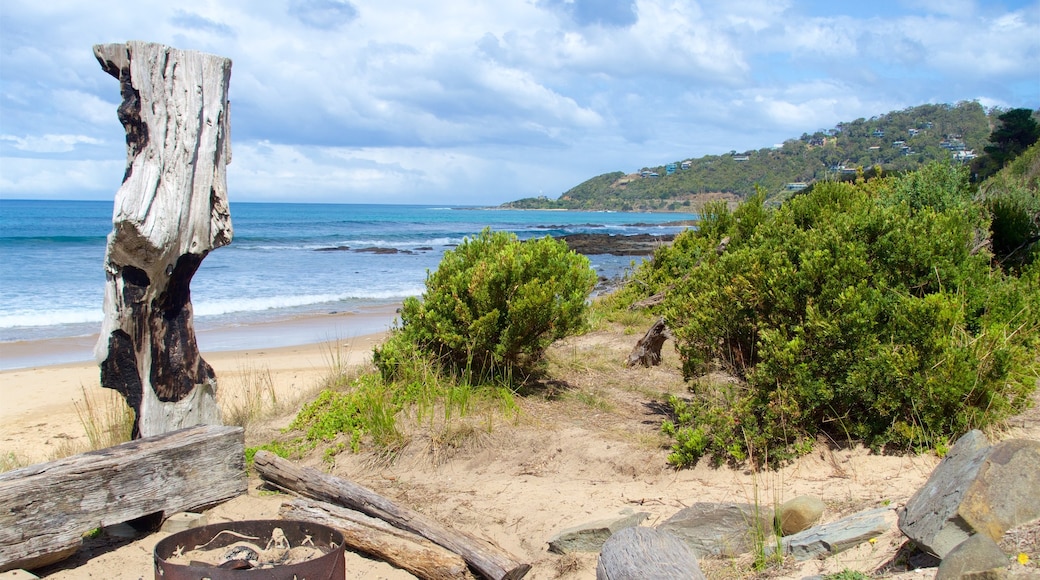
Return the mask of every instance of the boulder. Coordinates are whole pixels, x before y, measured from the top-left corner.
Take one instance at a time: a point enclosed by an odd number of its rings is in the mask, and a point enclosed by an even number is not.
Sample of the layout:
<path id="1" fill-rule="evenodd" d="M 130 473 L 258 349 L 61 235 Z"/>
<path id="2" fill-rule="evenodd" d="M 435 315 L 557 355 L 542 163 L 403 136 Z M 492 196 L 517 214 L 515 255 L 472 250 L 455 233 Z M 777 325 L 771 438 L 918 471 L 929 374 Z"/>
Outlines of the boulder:
<path id="1" fill-rule="evenodd" d="M 791 555 L 797 560 L 802 561 L 821 556 L 831 555 L 845 550 L 876 537 L 891 529 L 896 519 L 892 509 L 888 508 L 877 508 L 860 512 L 834 522 L 810 528 L 798 533 L 785 537 L 781 541 L 781 547 L 785 555 Z M 774 545 L 764 546 L 768 555 L 775 551 Z"/>
<path id="2" fill-rule="evenodd" d="M 959 508 L 966 492 L 976 477 L 990 450 L 989 442 L 981 431 L 973 430 L 961 437 L 950 450 L 946 456 L 934 470 L 925 485 L 914 494 L 899 515 L 899 529 L 921 548 L 941 558 L 971 535 L 972 529 L 959 513 Z"/>
<path id="3" fill-rule="evenodd" d="M 630 527 L 622 530 L 611 536 L 604 544 L 597 565 L 596 580 L 702 580 L 706 578 L 700 569 L 696 557 L 687 545 L 673 534 L 659 529 L 640 527 Z"/>
<path id="4" fill-rule="evenodd" d="M 992 577 L 1003 577 L 1004 568 L 1009 564 L 1009 559 L 988 535 L 979 533 L 972 536 L 951 550 L 939 565 L 935 580 L 959 580 L 967 575 L 978 578 L 980 573 L 988 573 Z"/>
<path id="5" fill-rule="evenodd" d="M 647 511 L 629 514 L 618 518 L 594 521 L 563 530 L 549 540 L 549 551 L 559 554 L 564 554 L 577 551 L 582 552 L 598 552 L 608 538 L 620 530 L 641 524 L 650 515 Z"/>
<path id="6" fill-rule="evenodd" d="M 960 516 L 975 532 L 987 534 L 993 541 L 998 542 L 1008 530 L 1040 518 L 1040 441 L 1016 439 L 1000 442 L 993 446 L 979 470 L 977 475 L 965 494 L 959 509 Z"/>
<path id="7" fill-rule="evenodd" d="M 1040 442 L 1022 439 L 1010 440 L 990 446 L 981 432 L 972 431 L 961 438 L 934 471 L 926 484 L 908 501 L 899 521 L 901 531 L 925 550 L 943 559 L 955 547 L 976 533 L 986 534 L 992 541 L 999 541 L 1007 530 L 1040 519 Z"/>
<path id="8" fill-rule="evenodd" d="M 809 496 L 798 496 L 781 505 L 776 516 L 777 529 L 780 529 L 785 537 L 802 531 L 814 525 L 820 518 L 825 508 L 825 504 L 820 499 Z"/>
<path id="9" fill-rule="evenodd" d="M 698 502 L 680 511 L 661 524 L 656 528 L 674 534 L 682 540 L 691 548 L 698 558 L 708 555 L 735 556 L 748 552 L 754 547 L 752 526 L 757 525 L 762 537 L 768 537 L 771 533 L 773 515 L 771 510 L 754 506 L 750 504 L 730 503 L 712 503 Z"/>

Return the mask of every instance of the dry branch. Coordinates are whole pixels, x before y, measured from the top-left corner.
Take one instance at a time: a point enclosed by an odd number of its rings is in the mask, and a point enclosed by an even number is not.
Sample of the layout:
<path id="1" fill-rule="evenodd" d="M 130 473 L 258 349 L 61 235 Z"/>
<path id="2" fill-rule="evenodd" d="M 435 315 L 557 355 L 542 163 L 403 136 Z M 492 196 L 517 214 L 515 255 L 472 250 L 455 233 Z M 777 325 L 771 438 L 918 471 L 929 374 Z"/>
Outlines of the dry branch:
<path id="1" fill-rule="evenodd" d="M 458 580 L 472 578 L 465 561 L 462 557 L 416 534 L 399 529 L 381 520 L 350 509 L 323 502 L 305 499 L 294 499 L 283 504 L 279 512 L 281 518 L 314 522 L 334 528 L 343 534 L 347 547 L 373 556 L 404 570 L 424 580 Z"/>
<path id="2" fill-rule="evenodd" d="M 356 510 L 422 536 L 437 544 L 462 556 L 472 568 L 491 580 L 512 580 L 522 578 L 531 568 L 530 564 L 522 563 L 499 547 L 460 531 L 450 529 L 415 511 L 399 506 L 392 501 L 362 486 L 344 479 L 331 476 L 310 468 L 300 467 L 269 452 L 258 451 L 254 458 L 254 467 L 263 479 L 278 487 L 315 499 L 330 502 Z"/>

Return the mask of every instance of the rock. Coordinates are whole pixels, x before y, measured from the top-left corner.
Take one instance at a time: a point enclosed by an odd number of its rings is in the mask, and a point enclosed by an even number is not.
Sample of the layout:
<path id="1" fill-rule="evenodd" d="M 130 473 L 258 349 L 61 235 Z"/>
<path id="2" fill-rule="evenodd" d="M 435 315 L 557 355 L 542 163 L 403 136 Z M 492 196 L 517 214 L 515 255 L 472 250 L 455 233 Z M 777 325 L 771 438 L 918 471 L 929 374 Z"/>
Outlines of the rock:
<path id="1" fill-rule="evenodd" d="M 651 256 L 657 247 L 671 243 L 674 239 L 674 235 L 670 234 L 657 235 L 643 234 L 624 235 L 620 234 L 603 234 L 582 233 L 561 236 L 557 238 L 566 242 L 570 250 L 587 255 L 593 255 L 610 254 L 618 256 Z"/>
<path id="2" fill-rule="evenodd" d="M 646 512 L 640 512 L 613 519 L 599 520 L 563 530 L 549 540 L 549 551 L 559 554 L 565 554 L 569 552 L 596 552 L 600 551 L 605 541 L 620 530 L 636 526 L 642 523 L 650 514 Z"/>
<path id="3" fill-rule="evenodd" d="M 802 531 L 814 525 L 820 518 L 825 508 L 825 504 L 817 498 L 809 496 L 799 496 L 782 504 L 776 516 L 778 527 L 785 537 Z"/>
<path id="4" fill-rule="evenodd" d="M 969 574 L 974 578 L 979 573 L 997 574 L 992 577 L 1003 577 L 1004 568 L 1009 564 L 1009 558 L 1004 554 L 996 543 L 986 534 L 978 533 L 973 535 L 950 551 L 939 565 L 935 580 L 959 580 Z"/>
<path id="5" fill-rule="evenodd" d="M 139 41 L 93 46 L 93 53 L 104 71 L 118 79 L 123 100 L 116 113 L 126 132 L 127 161 L 123 180 L 116 194 L 112 228 L 105 252 L 104 318 L 94 354 L 101 367 L 101 385 L 121 393 L 134 413 L 133 437 L 146 437 L 200 424 L 220 424 L 215 372 L 202 358 L 197 347 L 190 296 L 190 280 L 209 252 L 231 242 L 233 233 L 227 196 L 226 167 L 231 157 L 228 91 L 231 71 L 231 59 Z"/>
<path id="6" fill-rule="evenodd" d="M 695 555 L 685 543 L 673 534 L 659 529 L 640 527 L 631 527 L 618 531 L 606 541 L 598 560 L 596 576 L 597 580 L 706 580 L 700 569 Z"/>
<path id="7" fill-rule="evenodd" d="M 1040 442 L 1021 439 L 1005 441 L 991 447 L 980 432 L 972 431 L 961 438 L 943 461 L 936 467 L 928 481 L 908 502 L 900 517 L 900 530 L 924 549 L 942 558 L 951 550 L 976 532 L 986 534 L 992 541 L 999 541 L 1007 530 L 1040 518 Z"/>
<path id="8" fill-rule="evenodd" d="M 171 534 L 202 526 L 207 525 L 208 519 L 205 514 L 190 512 L 178 512 L 166 519 L 162 524 L 161 531 Z"/>
<path id="9" fill-rule="evenodd" d="M 971 526 L 957 513 L 962 499 L 977 475 L 990 449 L 989 442 L 981 431 L 973 430 L 960 438 L 932 473 L 925 485 L 914 494 L 899 515 L 899 529 L 921 548 L 941 558 L 971 535 Z"/>
<path id="10" fill-rule="evenodd" d="M 997 543 L 1008 530 L 1040 518 L 1040 441 L 1017 439 L 1000 442 L 993 446 L 979 470 L 976 477 L 964 496 L 959 509 L 959 514 L 968 525 L 977 532 L 986 534 Z"/>
<path id="11" fill-rule="evenodd" d="M 708 503 L 698 502 L 680 511 L 661 524 L 657 528 L 674 534 L 686 543 L 698 558 L 708 555 L 736 556 L 749 551 L 754 547 L 751 526 L 757 524 L 763 537 L 771 535 L 772 510 L 761 508 L 756 509 L 754 505 L 731 503 Z"/>
<path id="12" fill-rule="evenodd" d="M 876 537 L 890 530 L 895 522 L 895 515 L 891 508 L 877 508 L 857 513 L 837 521 L 810 528 L 790 536 L 784 537 L 781 541 L 781 547 L 784 553 L 792 555 L 796 560 L 802 561 L 821 556 L 834 554 L 845 550 Z M 767 555 L 775 551 L 775 545 L 765 545 Z"/>

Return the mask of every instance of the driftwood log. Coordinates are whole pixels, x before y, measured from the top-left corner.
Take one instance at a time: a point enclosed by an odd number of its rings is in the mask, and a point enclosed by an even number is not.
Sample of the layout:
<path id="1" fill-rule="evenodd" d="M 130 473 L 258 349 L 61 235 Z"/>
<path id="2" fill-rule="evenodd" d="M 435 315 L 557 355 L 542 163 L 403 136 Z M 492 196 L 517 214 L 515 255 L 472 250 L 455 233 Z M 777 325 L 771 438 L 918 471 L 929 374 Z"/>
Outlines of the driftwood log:
<path id="1" fill-rule="evenodd" d="M 103 70 L 118 79 L 123 100 L 116 113 L 126 132 L 127 162 L 123 181 L 115 197 L 112 232 L 108 236 L 105 260 L 106 282 L 103 323 L 95 354 L 100 365 L 102 386 L 121 392 L 135 413 L 133 437 L 154 435 L 192 425 L 221 423 L 215 399 L 216 380 L 212 368 L 201 358 L 196 344 L 189 283 L 207 253 L 231 242 L 232 234 L 226 183 L 226 163 L 230 162 L 230 128 L 228 95 L 231 61 L 226 58 L 134 40 L 125 44 L 94 45 L 93 51 Z"/>
<path id="2" fill-rule="evenodd" d="M 640 364 L 645 367 L 656 366 L 660 364 L 662 359 L 661 351 L 663 344 L 670 336 L 667 326 L 663 319 L 658 319 L 651 327 L 643 337 L 639 340 L 627 359 L 626 364 L 631 367 Z"/>
<path id="3" fill-rule="evenodd" d="M 530 564 L 522 563 L 499 547 L 460 531 L 448 528 L 428 517 L 399 505 L 369 489 L 344 479 L 331 476 L 314 469 L 297 466 L 266 451 L 258 451 L 254 458 L 254 468 L 263 479 L 277 487 L 308 497 L 350 508 L 390 523 L 396 527 L 415 533 L 461 556 L 475 571 L 492 580 L 512 580 L 522 578 L 531 568 Z"/>
<path id="4" fill-rule="evenodd" d="M 246 492 L 247 481 L 244 466 L 244 434 L 240 427 L 200 426 L 7 472 L 0 474 L 0 572 L 18 568 L 31 569 L 62 560 L 78 550 L 84 534 L 96 528 L 126 522 L 157 513 L 172 514 L 222 502 Z"/>
<path id="5" fill-rule="evenodd" d="M 460 580 L 473 578 L 464 559 L 460 556 L 418 535 L 395 527 L 379 519 L 368 516 L 359 512 L 324 502 L 299 498 L 283 503 L 278 514 L 284 519 L 313 522 L 335 528 L 343 534 L 346 545 L 352 549 L 370 555 L 406 571 L 423 580 Z"/>
<path id="6" fill-rule="evenodd" d="M 657 580 L 705 580 L 694 553 L 681 539 L 671 533 L 653 528 L 639 527 L 632 527 L 621 530 L 614 534 L 604 543 L 598 560 L 596 576 L 597 580 L 632 580 L 636 579 Z"/>

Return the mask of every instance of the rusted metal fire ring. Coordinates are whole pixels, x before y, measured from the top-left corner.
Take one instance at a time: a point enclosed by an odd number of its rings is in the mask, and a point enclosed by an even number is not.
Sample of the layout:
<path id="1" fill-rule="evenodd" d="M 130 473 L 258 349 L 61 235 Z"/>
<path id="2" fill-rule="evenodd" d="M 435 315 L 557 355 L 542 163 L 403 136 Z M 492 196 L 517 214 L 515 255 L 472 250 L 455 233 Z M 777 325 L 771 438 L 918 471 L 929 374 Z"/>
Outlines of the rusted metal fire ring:
<path id="1" fill-rule="evenodd" d="M 154 550 L 155 580 L 341 580 L 345 578 L 344 539 L 341 533 L 330 527 L 314 523 L 290 520 L 252 520 L 205 525 L 176 533 L 158 542 Z M 242 540 L 242 536 L 261 538 L 263 543 L 270 539 L 275 528 L 280 528 L 291 546 L 301 546 L 308 537 L 317 547 L 331 550 L 322 556 L 298 563 L 281 565 L 270 568 L 242 569 L 224 569 L 206 565 L 189 565 L 172 563 L 167 560 L 180 550 L 189 551 L 203 545 L 212 548 L 224 547 Z M 233 534 L 219 534 L 226 530 Z"/>

